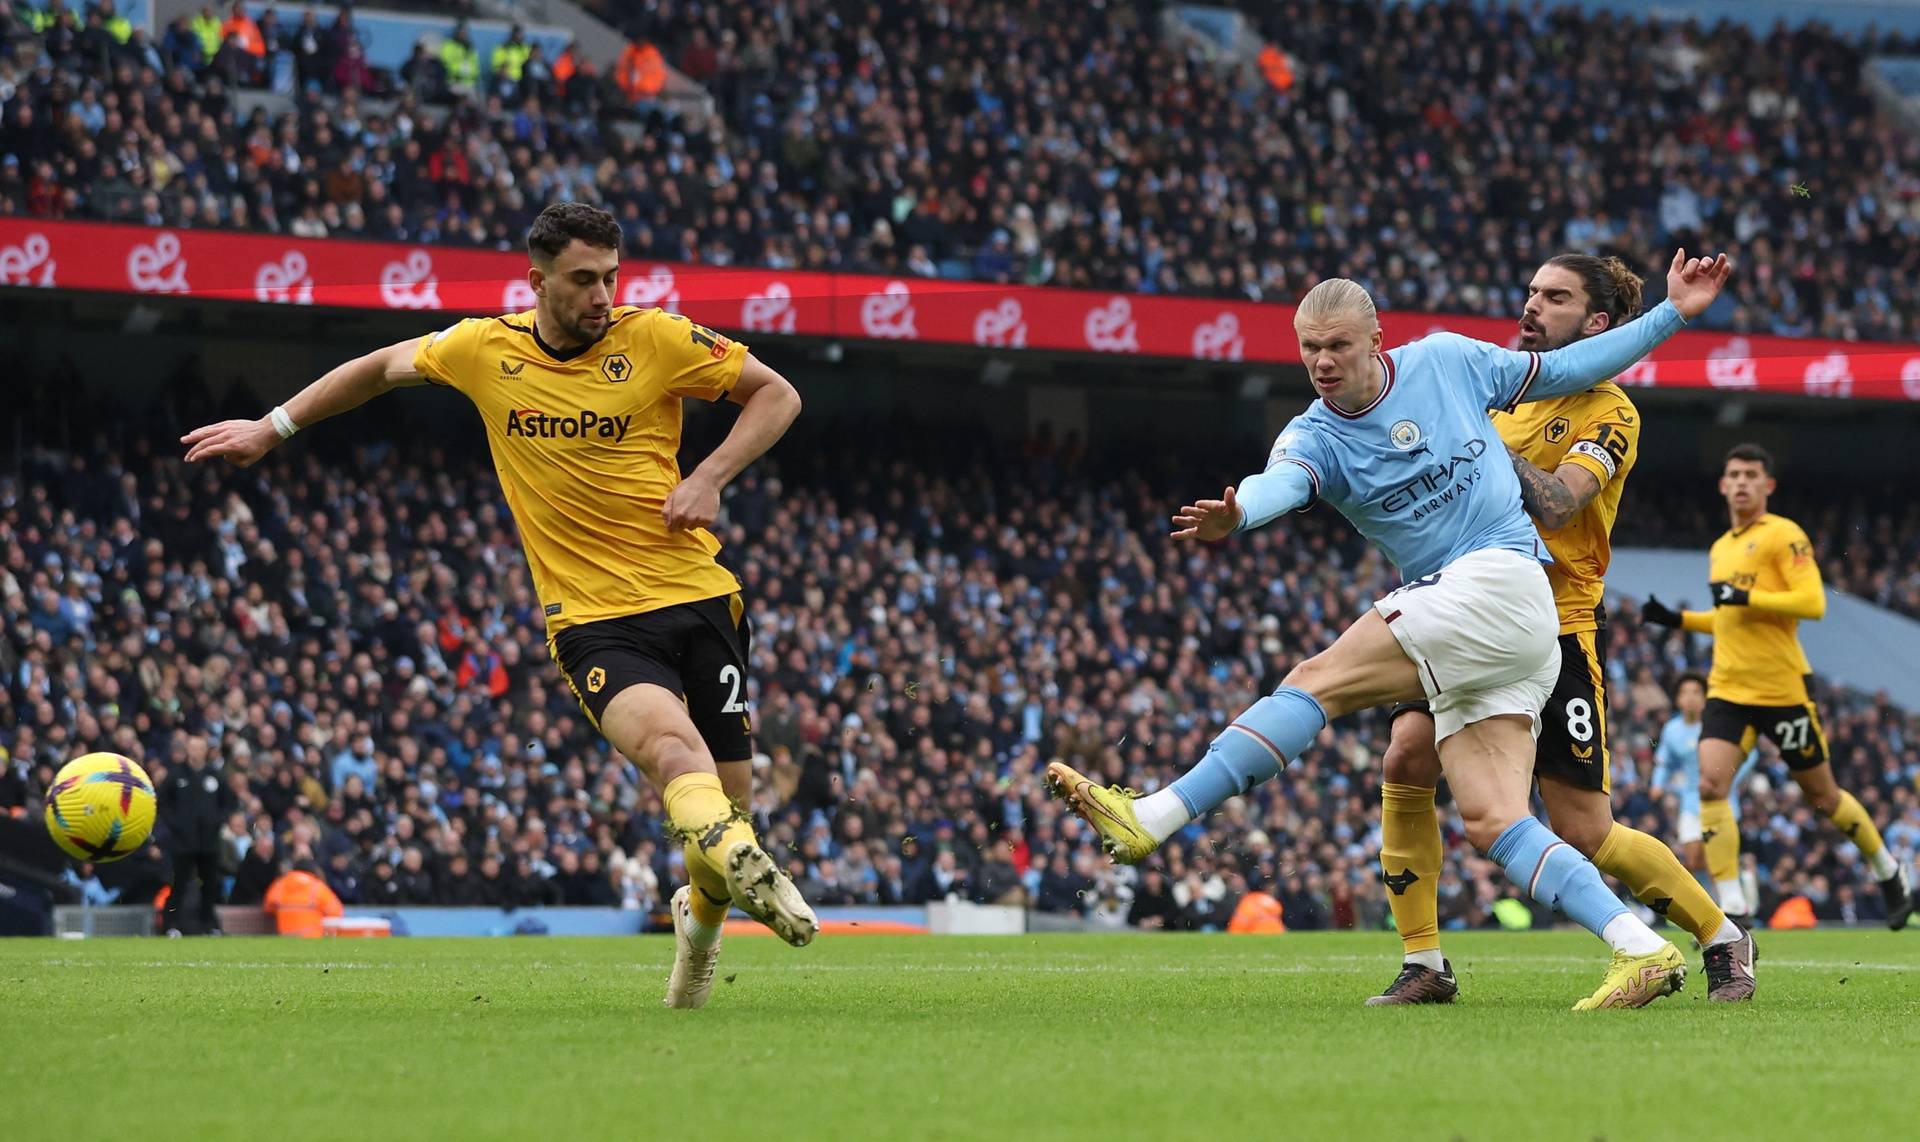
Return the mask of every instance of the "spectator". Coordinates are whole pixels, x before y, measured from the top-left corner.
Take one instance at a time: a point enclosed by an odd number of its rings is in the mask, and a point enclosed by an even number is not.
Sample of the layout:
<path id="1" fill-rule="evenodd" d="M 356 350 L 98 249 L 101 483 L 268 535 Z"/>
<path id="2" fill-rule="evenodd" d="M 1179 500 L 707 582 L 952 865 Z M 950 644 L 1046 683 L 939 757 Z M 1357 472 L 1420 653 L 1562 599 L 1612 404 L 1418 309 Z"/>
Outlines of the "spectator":
<path id="1" fill-rule="evenodd" d="M 396 875 L 391 861 L 383 856 L 373 862 L 370 874 L 362 880 L 360 887 L 363 900 L 366 905 L 379 908 L 393 908 L 403 903 L 400 883 Z"/>
<path id="2" fill-rule="evenodd" d="M 213 57 L 205 48 L 206 37 L 201 34 L 194 19 L 183 15 L 176 18 L 169 24 L 160 44 L 160 51 L 166 70 L 182 69 L 190 73 L 197 73 L 205 62 Z M 216 51 L 218 44 L 218 22 L 212 27 Z"/>
<path id="3" fill-rule="evenodd" d="M 238 906 L 261 904 L 280 871 L 277 855 L 277 843 L 272 833 L 267 832 L 253 842 L 236 870 L 228 903 Z"/>
<path id="4" fill-rule="evenodd" d="M 297 82 L 304 91 L 323 85 L 327 79 L 334 75 L 334 69 L 329 66 L 330 51 L 324 34 L 318 23 L 317 11 L 311 7 L 304 11 L 300 22 L 286 38 L 287 48 L 292 54 Z"/>
<path id="5" fill-rule="evenodd" d="M 346 851 L 339 851 L 329 858 L 324 878 L 330 889 L 336 893 L 345 904 L 361 904 L 360 878 L 353 865 L 352 854 Z"/>
<path id="6" fill-rule="evenodd" d="M 223 46 L 233 48 L 245 61 L 234 65 L 240 76 L 235 82 L 256 83 L 264 72 L 264 64 L 268 49 L 268 44 L 260 26 L 247 11 L 243 0 L 234 0 L 229 16 L 219 29 Z"/>
<path id="7" fill-rule="evenodd" d="M 1070 867 L 1069 856 L 1065 851 L 1055 852 L 1042 877 L 1035 907 L 1041 912 L 1077 913 L 1082 911 L 1089 882 Z"/>
<path id="8" fill-rule="evenodd" d="M 447 81 L 447 68 L 442 58 L 431 51 L 424 39 L 415 44 L 412 54 L 399 70 L 399 74 L 413 98 L 421 102 L 444 102 L 449 96 Z"/>
<path id="9" fill-rule="evenodd" d="M 957 898 L 965 899 L 971 895 L 971 881 L 966 869 L 959 864 L 956 855 L 951 847 L 941 847 L 931 865 L 927 868 L 920 886 L 915 895 L 917 902 Z"/>
<path id="10" fill-rule="evenodd" d="M 334 65 L 332 73 L 334 89 L 343 92 L 352 91 L 372 93 L 380 89 L 374 70 L 367 62 L 361 43 L 356 39 L 348 41 L 344 50 Z"/>
<path id="11" fill-rule="evenodd" d="M 95 0 L 89 16 L 97 16 L 114 43 L 124 45 L 130 41 L 135 31 L 132 22 L 119 12 L 114 0 Z"/>
<path id="12" fill-rule="evenodd" d="M 438 895 L 433 878 L 426 868 L 424 854 L 419 847 L 408 847 L 402 855 L 400 868 L 396 876 L 398 903 L 406 905 L 425 905 L 433 903 Z"/>
<path id="13" fill-rule="evenodd" d="M 1173 929 L 1179 927 L 1180 913 L 1168 885 L 1164 871 L 1159 867 L 1149 867 L 1141 878 L 1141 883 L 1129 910 L 1128 924 L 1146 930 Z"/>

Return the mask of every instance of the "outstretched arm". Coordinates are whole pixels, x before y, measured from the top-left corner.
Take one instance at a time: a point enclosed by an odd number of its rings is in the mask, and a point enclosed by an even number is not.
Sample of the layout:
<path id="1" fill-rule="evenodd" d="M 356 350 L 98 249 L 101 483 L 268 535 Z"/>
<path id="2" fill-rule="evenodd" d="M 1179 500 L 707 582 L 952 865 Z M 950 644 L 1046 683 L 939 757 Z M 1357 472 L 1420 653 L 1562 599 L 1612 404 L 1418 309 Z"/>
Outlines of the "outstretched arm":
<path id="1" fill-rule="evenodd" d="M 397 387 L 422 384 L 427 379 L 415 369 L 414 360 L 419 338 L 409 338 L 339 365 L 279 407 L 287 419 L 287 428 L 276 427 L 271 414 L 254 420 L 229 420 L 195 429 L 180 439 L 188 447 L 187 462 L 224 458 L 241 468 L 258 462 L 293 431 L 350 410 Z"/>
<path id="2" fill-rule="evenodd" d="M 1523 388 L 1515 404 L 1582 392 L 1630 368 L 1682 327 L 1685 321 L 1669 299 L 1632 322 L 1538 356 L 1534 379 Z"/>
<path id="3" fill-rule="evenodd" d="M 1232 534 L 1261 526 L 1284 513 L 1308 505 L 1315 494 L 1311 472 L 1302 463 L 1282 462 L 1262 473 L 1247 477 L 1238 488 L 1228 486 L 1220 499 L 1204 499 L 1184 506 L 1171 518 L 1175 527 L 1171 538 L 1214 542 Z"/>
<path id="4" fill-rule="evenodd" d="M 663 507 L 663 516 L 671 529 L 707 527 L 717 518 L 722 488 L 775 444 L 796 419 L 801 409 L 801 398 L 791 383 L 749 353 L 728 398 L 742 407 L 737 420 L 722 443 L 670 493 Z"/>
<path id="5" fill-rule="evenodd" d="M 1640 318 L 1592 337 L 1537 356 L 1511 404 L 1582 392 L 1634 365 L 1686 323 L 1706 311 L 1719 294 L 1731 272 L 1731 264 L 1724 254 L 1711 259 L 1687 258 L 1684 250 L 1677 251 L 1668 275 L 1668 297 Z"/>
<path id="6" fill-rule="evenodd" d="M 1237 491 L 1243 516 L 1236 530 L 1250 530 L 1262 526 L 1284 514 L 1308 506 L 1319 493 L 1318 474 L 1305 461 L 1288 458 L 1275 463 L 1264 472 L 1245 478 Z"/>

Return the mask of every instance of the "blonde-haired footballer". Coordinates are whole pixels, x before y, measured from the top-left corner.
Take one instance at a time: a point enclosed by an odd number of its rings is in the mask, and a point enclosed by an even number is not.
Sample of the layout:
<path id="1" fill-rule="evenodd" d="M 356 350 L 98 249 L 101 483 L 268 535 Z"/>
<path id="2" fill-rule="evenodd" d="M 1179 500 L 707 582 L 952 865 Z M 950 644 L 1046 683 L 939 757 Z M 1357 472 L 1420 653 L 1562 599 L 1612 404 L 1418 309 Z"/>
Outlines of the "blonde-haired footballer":
<path id="1" fill-rule="evenodd" d="M 1737 768 L 1762 735 L 1774 743 L 1809 802 L 1858 848 L 1880 886 L 1891 929 L 1903 928 L 1917 906 L 1907 878 L 1858 799 L 1837 784 L 1830 765 L 1828 745 L 1806 683 L 1812 669 L 1797 636 L 1798 622 L 1825 616 L 1825 590 L 1809 538 L 1795 522 L 1768 511 L 1768 500 L 1776 488 L 1773 457 L 1760 444 L 1742 443 L 1728 451 L 1718 487 L 1727 504 L 1731 526 L 1711 547 L 1709 571 L 1712 611 L 1678 613 L 1651 597 L 1642 609 L 1646 622 L 1713 635 L 1714 648 L 1699 742 L 1700 818 L 1708 867 L 1726 912 L 1745 919 L 1758 902 L 1746 900 L 1739 877 L 1739 832 L 1728 794 Z"/>
<path id="2" fill-rule="evenodd" d="M 1611 553 L 1610 534 L 1629 473 L 1638 457 L 1640 414 L 1622 388 L 1608 381 L 1587 391 L 1495 412 L 1493 422 L 1512 455 L 1525 506 L 1554 560 L 1546 569 L 1557 612 L 1560 670 L 1544 708 L 1533 760 L 1533 775 L 1553 831 L 1645 902 L 1693 935 L 1702 947 L 1711 1000 L 1749 1000 L 1754 992 L 1752 940 L 1728 919 L 1663 841 L 1615 821 L 1611 813 L 1603 593 Z M 1436 888 L 1444 856 L 1434 797 L 1442 766 L 1434 745 L 1435 723 L 1425 702 L 1393 707 L 1382 794 L 1382 875 L 1405 955 L 1399 976 L 1368 1005 L 1446 1003 L 1456 997 L 1457 980 L 1440 950 Z M 1553 256 L 1535 272 L 1520 325 L 1520 346 L 1531 351 L 1552 350 L 1607 331 L 1639 313 L 1642 280 L 1618 259 L 1570 253 Z"/>
<path id="3" fill-rule="evenodd" d="M 740 344 L 663 310 L 613 306 L 622 235 L 612 215 L 584 203 L 557 203 L 542 210 L 527 237 L 536 309 L 515 315 L 463 320 L 440 332 L 399 342 L 337 367 L 259 420 L 228 420 L 184 435 L 188 462 L 223 458 L 244 468 L 304 426 L 344 412 L 398 387 L 435 383 L 459 390 L 478 408 L 546 619 L 550 653 L 596 728 L 659 788 L 672 833 L 682 840 L 689 881 L 672 899 L 677 951 L 665 1001 L 669 1007 L 700 1007 L 711 992 L 723 920 L 735 904 L 796 947 L 809 943 L 819 929 L 813 911 L 758 843 L 747 815 L 751 778 L 746 686 L 750 633 L 735 577 L 714 559 L 721 544 L 707 529 L 719 512 L 721 488 L 780 438 L 801 409 L 794 387 Z M 730 399 L 742 409 L 723 444 L 683 479 L 678 467 L 683 398 Z"/>
<path id="4" fill-rule="evenodd" d="M 1093 828 L 1115 859 L 1138 863 L 1194 820 L 1276 775 L 1311 744 L 1332 718 L 1377 705 L 1428 698 L 1441 762 L 1472 843 L 1534 899 L 1560 910 L 1614 949 L 1602 986 L 1573 1006 L 1581 1011 L 1640 1007 L 1681 989 L 1687 967 L 1678 950 L 1629 913 L 1585 857 L 1534 818 L 1526 806 L 1540 712 L 1561 672 L 1553 593 L 1542 564 L 1551 560 L 1523 509 L 1521 485 L 1487 410 L 1582 393 L 1628 367 L 1713 303 L 1732 271 L 1727 257 L 1689 258 L 1682 249 L 1671 262 L 1667 299 L 1640 320 L 1546 353 L 1516 352 L 1444 332 L 1386 351 L 1373 299 L 1350 279 L 1323 280 L 1301 300 L 1294 327 L 1317 399 L 1279 435 L 1262 471 L 1212 497 L 1183 505 L 1173 517 L 1175 539 L 1207 543 L 1249 530 L 1323 498 L 1396 564 L 1405 582 L 1366 610 L 1325 650 L 1296 664 L 1279 687 L 1230 722 L 1195 765 L 1170 785 L 1145 795 L 1120 786 L 1100 787 L 1061 761 L 1047 765 L 1048 787 Z"/>

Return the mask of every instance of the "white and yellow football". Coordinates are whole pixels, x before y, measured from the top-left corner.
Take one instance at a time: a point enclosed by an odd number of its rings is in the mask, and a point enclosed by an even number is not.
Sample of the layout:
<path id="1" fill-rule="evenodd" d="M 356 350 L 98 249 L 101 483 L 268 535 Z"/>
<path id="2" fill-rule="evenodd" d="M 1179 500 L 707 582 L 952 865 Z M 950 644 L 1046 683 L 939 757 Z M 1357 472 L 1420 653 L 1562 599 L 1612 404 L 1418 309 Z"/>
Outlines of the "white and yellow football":
<path id="1" fill-rule="evenodd" d="M 97 752 L 74 759 L 61 769 L 45 797 L 44 819 L 50 834 L 60 848 L 75 859 L 100 863 L 116 861 L 134 853 L 151 835 L 156 815 L 156 792 L 146 772 L 134 761 L 115 753 Z"/>

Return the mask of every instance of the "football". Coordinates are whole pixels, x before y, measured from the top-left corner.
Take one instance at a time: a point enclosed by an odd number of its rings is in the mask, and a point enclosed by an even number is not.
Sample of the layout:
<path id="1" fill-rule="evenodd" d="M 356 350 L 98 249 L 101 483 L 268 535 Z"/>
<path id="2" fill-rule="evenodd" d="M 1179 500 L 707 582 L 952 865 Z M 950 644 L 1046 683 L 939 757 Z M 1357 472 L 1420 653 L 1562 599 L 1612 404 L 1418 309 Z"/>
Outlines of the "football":
<path id="1" fill-rule="evenodd" d="M 79 860 L 101 863 L 122 859 L 137 850 L 147 839 L 155 824 L 156 800 L 154 788 L 146 772 L 129 758 L 113 753 L 97 752 L 74 759 L 61 769 L 45 797 L 44 821 L 55 843 L 67 854 Z"/>

